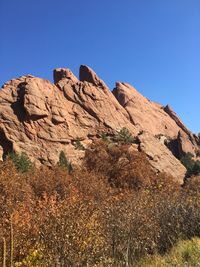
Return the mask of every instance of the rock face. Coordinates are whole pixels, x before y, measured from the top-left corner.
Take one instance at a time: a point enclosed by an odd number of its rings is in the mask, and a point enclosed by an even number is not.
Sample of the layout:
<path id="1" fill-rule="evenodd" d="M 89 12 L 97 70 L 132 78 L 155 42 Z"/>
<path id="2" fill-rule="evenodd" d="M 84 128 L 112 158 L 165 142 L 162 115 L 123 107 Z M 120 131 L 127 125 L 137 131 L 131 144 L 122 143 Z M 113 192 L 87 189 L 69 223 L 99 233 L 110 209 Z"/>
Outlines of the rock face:
<path id="1" fill-rule="evenodd" d="M 127 83 L 123 83 L 117 82 L 113 93 L 119 102 L 125 109 L 128 113 L 131 121 L 136 127 L 140 129 L 148 132 L 154 135 L 162 135 L 171 140 L 177 141 L 179 143 L 178 148 L 179 150 L 176 154 L 180 157 L 185 153 L 190 152 L 195 155 L 195 152 L 197 145 L 195 138 L 191 132 L 181 121 L 173 110 L 169 106 L 163 107 L 159 104 L 156 103 L 149 100 L 143 96 L 134 88 Z"/>
<path id="2" fill-rule="evenodd" d="M 74 146 L 74 141 L 79 138 L 86 147 L 94 139 L 99 138 L 103 131 L 112 136 L 125 126 L 135 137 L 143 130 L 146 135 L 140 135 L 140 149 L 144 151 L 152 162 L 152 166 L 159 171 L 165 170 L 173 175 L 179 180 L 183 179 L 185 169 L 173 155 L 165 145 L 160 143 L 154 136 L 160 136 L 162 140 L 167 139 L 174 140 L 182 154 L 188 151 L 193 152 L 198 146 L 196 141 L 191 132 L 183 125 L 175 114 L 168 107 L 164 108 L 160 105 L 148 100 L 137 92 L 134 88 L 127 84 L 123 83 L 117 83 L 115 88 L 112 93 L 104 82 L 99 78 L 93 70 L 86 66 L 81 66 L 79 80 L 69 69 L 59 68 L 54 70 L 54 85 L 46 80 L 29 75 L 14 79 L 4 84 L 0 92 L 0 157 L 4 158 L 11 151 L 20 152 L 25 151 L 32 160 L 37 164 L 44 163 L 48 165 L 55 164 L 58 160 L 59 153 L 62 149 L 71 161 L 76 162 L 84 156 L 84 151 L 76 150 Z"/>
<path id="3" fill-rule="evenodd" d="M 137 134 L 137 128 L 129 122 L 127 113 L 121 106 L 111 92 L 97 76 L 92 70 L 85 66 L 80 69 L 80 75 L 89 81 L 80 81 L 67 69 L 55 69 L 54 74 L 55 86 L 48 81 L 31 76 L 25 76 L 18 79 L 12 80 L 5 84 L 0 92 L 0 144 L 3 150 L 3 158 L 9 151 L 13 150 L 17 152 L 24 151 L 29 155 L 31 159 L 37 162 L 45 162 L 48 164 L 53 164 L 57 162 L 60 151 L 63 150 L 72 160 L 76 161 L 78 152 L 74 150 L 73 141 L 78 138 L 82 140 L 86 143 L 90 142 L 93 138 L 97 138 L 102 132 L 107 132 L 111 134 L 125 126 L 133 133 Z"/>
<path id="4" fill-rule="evenodd" d="M 186 169 L 180 162 L 177 158 L 175 158 L 171 151 L 162 143 L 155 137 L 151 135 L 148 133 L 144 133 L 138 136 L 140 143 L 139 149 L 145 153 L 149 159 L 149 161 L 154 169 L 155 169 L 159 172 L 164 172 L 169 174 L 174 177 L 177 181 L 178 182 L 182 183 L 184 177 L 186 173 Z"/>
<path id="5" fill-rule="evenodd" d="M 57 84 L 60 80 L 65 79 L 71 80 L 71 81 L 76 83 L 77 81 L 78 83 L 78 80 L 76 76 L 72 73 L 70 69 L 58 68 L 56 69 L 54 69 L 53 73 L 54 83 Z"/>

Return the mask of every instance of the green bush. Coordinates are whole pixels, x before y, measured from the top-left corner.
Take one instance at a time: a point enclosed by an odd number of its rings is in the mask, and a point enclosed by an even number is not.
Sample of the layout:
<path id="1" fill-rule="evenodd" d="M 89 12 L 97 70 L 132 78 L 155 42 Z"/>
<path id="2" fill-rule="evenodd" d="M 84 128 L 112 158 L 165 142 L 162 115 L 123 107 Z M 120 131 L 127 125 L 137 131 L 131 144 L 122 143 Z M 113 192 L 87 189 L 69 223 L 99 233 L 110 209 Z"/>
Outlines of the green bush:
<path id="1" fill-rule="evenodd" d="M 116 141 L 121 143 L 124 144 L 131 144 L 136 142 L 136 140 L 131 134 L 127 128 L 123 127 L 120 131 L 118 131 L 115 137 L 115 139 Z"/>
<path id="2" fill-rule="evenodd" d="M 109 139 L 106 133 L 104 131 L 102 134 L 101 132 L 100 138 L 104 141 L 109 141 Z"/>
<path id="3" fill-rule="evenodd" d="M 181 160 L 182 164 L 186 167 L 187 171 L 186 177 L 190 177 L 194 175 L 198 175 L 200 172 L 200 161 L 198 160 L 196 161 L 193 159 L 194 155 L 189 152 L 187 153 L 186 154 L 186 155 L 181 158 Z"/>
<path id="4" fill-rule="evenodd" d="M 83 144 L 82 145 L 80 138 L 77 138 L 74 142 L 75 149 L 78 150 L 83 150 L 84 152 L 85 148 Z"/>
<path id="5" fill-rule="evenodd" d="M 22 173 L 28 172 L 29 171 L 33 169 L 33 164 L 25 152 L 23 152 L 20 154 L 14 153 L 16 152 L 12 152 L 8 154 L 8 158 L 10 158 L 13 162 L 17 170 L 18 171 Z"/>
<path id="6" fill-rule="evenodd" d="M 64 151 L 61 151 L 59 155 L 59 159 L 58 166 L 63 167 L 61 168 L 66 168 L 70 173 L 72 170 L 72 165 L 70 161 L 66 158 Z"/>

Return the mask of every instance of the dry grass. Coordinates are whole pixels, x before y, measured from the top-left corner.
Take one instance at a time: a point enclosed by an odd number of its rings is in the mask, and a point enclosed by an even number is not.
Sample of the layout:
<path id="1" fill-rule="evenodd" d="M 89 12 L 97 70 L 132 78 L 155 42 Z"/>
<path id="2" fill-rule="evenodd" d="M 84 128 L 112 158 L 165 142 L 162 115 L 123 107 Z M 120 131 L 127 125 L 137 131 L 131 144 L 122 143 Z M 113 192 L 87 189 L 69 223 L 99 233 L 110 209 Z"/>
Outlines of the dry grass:
<path id="1" fill-rule="evenodd" d="M 137 267 L 173 267 L 171 266 L 181 267 L 185 266 L 192 267 L 196 267 L 200 266 L 200 239 L 198 238 L 194 238 L 190 240 L 179 241 L 170 251 L 170 252 L 163 256 L 159 255 L 155 255 L 142 260 L 141 262 L 137 264 Z"/>

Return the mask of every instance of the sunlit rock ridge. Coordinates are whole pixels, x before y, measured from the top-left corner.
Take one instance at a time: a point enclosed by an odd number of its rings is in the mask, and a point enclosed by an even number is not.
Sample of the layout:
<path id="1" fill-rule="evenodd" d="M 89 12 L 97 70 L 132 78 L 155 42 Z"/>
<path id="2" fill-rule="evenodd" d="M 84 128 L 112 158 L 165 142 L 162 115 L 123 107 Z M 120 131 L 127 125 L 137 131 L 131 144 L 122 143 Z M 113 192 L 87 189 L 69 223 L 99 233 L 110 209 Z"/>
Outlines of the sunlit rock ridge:
<path id="1" fill-rule="evenodd" d="M 138 138 L 137 150 L 145 152 L 153 168 L 160 172 L 164 171 L 174 176 L 174 178 L 181 182 L 185 174 L 186 170 L 179 160 L 184 153 L 190 152 L 195 155 L 199 148 L 200 142 L 199 138 L 190 131 L 183 123 L 169 105 L 165 107 L 149 100 L 143 96 L 133 87 L 127 83 L 117 82 L 115 87 L 112 92 L 92 69 L 84 65 L 80 65 L 79 79 L 67 68 L 58 68 L 53 71 L 54 85 L 49 81 L 29 75 L 10 80 L 3 85 L 0 91 L 0 158 L 4 159 L 9 152 L 14 151 L 17 153 L 25 152 L 36 165 L 44 164 L 49 165 L 58 163 L 59 152 L 63 150 L 72 162 L 79 162 L 84 155 L 84 151 L 76 150 L 74 146 L 74 140 L 79 138 L 86 148 L 94 139 L 100 138 L 101 134 L 105 133 L 109 136 L 113 136 L 124 127 L 127 128 L 132 135 Z"/>

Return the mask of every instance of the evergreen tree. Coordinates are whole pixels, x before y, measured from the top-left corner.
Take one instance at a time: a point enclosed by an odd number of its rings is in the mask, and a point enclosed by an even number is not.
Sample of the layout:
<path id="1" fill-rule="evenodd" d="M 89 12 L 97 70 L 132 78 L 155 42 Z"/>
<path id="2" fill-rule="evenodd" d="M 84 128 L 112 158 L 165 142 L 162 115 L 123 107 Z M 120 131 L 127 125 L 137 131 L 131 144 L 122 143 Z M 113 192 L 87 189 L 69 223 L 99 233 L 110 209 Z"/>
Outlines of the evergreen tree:
<path id="1" fill-rule="evenodd" d="M 59 160 L 58 165 L 63 168 L 66 168 L 70 173 L 72 170 L 72 165 L 68 160 L 65 155 L 64 151 L 61 151 L 59 155 Z"/>
<path id="2" fill-rule="evenodd" d="M 10 152 L 8 155 L 8 159 L 9 157 L 13 162 L 15 166 L 18 171 L 24 173 L 32 169 L 33 169 L 33 164 L 26 153 L 24 152 L 23 152 L 20 154 L 18 154 L 14 152 Z"/>

